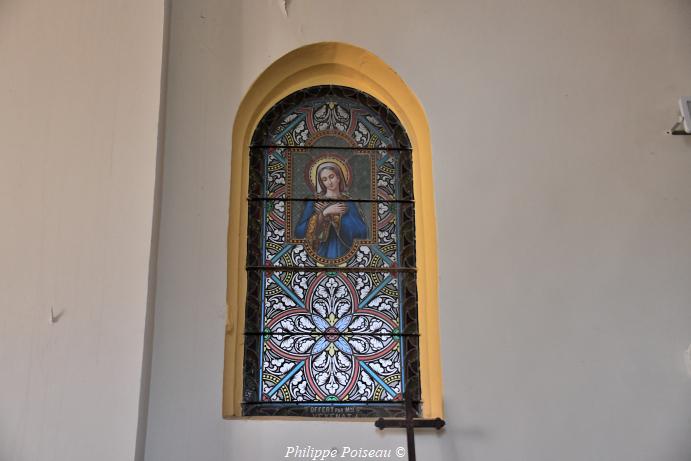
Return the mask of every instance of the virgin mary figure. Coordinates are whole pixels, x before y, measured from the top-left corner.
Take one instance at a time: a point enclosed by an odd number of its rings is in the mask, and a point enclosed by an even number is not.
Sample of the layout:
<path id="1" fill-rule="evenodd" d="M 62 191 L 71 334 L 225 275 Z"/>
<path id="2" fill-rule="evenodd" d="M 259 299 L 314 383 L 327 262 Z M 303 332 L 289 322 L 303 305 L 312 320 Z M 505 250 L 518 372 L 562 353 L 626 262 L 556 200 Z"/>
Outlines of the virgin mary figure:
<path id="1" fill-rule="evenodd" d="M 305 208 L 296 226 L 294 235 L 299 238 L 304 238 L 312 250 L 321 257 L 329 259 L 336 259 L 347 253 L 356 238 L 365 239 L 368 235 L 368 229 L 358 206 L 353 202 L 342 202 L 337 200 L 342 199 L 346 200 L 350 198 L 346 191 L 347 183 L 345 174 L 339 160 L 327 158 L 317 164 L 316 174 L 311 178 L 316 194 L 316 199 L 307 201 Z"/>

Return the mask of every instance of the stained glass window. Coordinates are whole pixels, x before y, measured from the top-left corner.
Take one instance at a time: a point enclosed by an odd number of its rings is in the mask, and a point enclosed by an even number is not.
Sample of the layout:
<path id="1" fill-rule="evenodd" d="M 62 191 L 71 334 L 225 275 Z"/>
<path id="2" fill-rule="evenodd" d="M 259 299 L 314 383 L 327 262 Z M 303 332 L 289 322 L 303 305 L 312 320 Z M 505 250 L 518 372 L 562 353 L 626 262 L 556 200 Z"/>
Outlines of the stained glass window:
<path id="1" fill-rule="evenodd" d="M 410 141 L 396 115 L 376 99 L 358 90 L 337 86 L 320 86 L 303 89 L 283 99 L 264 115 L 257 127 L 249 147 L 250 161 L 246 319 L 245 325 L 243 415 L 342 416 L 400 416 L 405 413 L 404 396 L 407 392 L 419 409 L 420 399 L 412 157 Z"/>

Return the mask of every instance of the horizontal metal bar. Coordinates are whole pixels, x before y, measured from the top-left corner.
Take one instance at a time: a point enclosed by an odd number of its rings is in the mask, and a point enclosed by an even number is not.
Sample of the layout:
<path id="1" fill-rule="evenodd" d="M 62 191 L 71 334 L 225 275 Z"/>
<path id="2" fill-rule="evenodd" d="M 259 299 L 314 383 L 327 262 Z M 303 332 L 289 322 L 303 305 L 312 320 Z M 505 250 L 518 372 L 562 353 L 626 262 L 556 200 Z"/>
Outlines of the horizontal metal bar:
<path id="1" fill-rule="evenodd" d="M 416 428 L 434 428 L 439 430 L 445 426 L 445 421 L 440 418 L 431 419 L 417 418 L 412 418 L 411 425 Z M 399 419 L 385 418 L 380 418 L 375 422 L 375 426 L 380 429 L 391 428 L 408 428 L 408 421 L 403 418 Z"/>
<path id="2" fill-rule="evenodd" d="M 377 400 L 355 401 L 335 401 L 313 400 L 304 400 L 300 401 L 243 401 L 242 404 L 253 405 L 279 405 L 283 406 L 292 405 L 312 405 L 316 404 L 331 405 L 360 405 L 364 406 L 373 405 L 404 405 L 406 401 L 400 400 Z M 412 400 L 414 404 L 422 403 L 422 400 Z"/>
<path id="3" fill-rule="evenodd" d="M 253 150 L 258 149 L 267 149 L 271 148 L 278 149 L 301 149 L 310 150 L 315 149 L 326 150 L 324 149 L 333 150 L 341 150 L 364 151 L 412 151 L 412 147 L 403 147 L 399 148 L 385 147 L 371 147 L 337 146 L 317 146 L 313 145 L 305 146 L 294 145 L 290 146 L 272 145 L 250 145 L 249 149 Z"/>
<path id="4" fill-rule="evenodd" d="M 305 202 L 309 201 L 328 202 L 353 202 L 376 203 L 414 203 L 414 200 L 410 199 L 357 199 L 349 198 L 345 199 L 327 198 L 317 198 L 313 197 L 307 198 L 289 197 L 291 198 L 271 197 L 259 197 L 256 196 L 247 198 L 248 201 L 288 201 Z"/>
<path id="5" fill-rule="evenodd" d="M 269 272 L 384 272 L 417 272 L 417 268 L 403 267 L 345 267 L 331 266 L 333 267 L 317 266 L 245 266 L 246 271 L 255 270 L 263 270 Z"/>
<path id="6" fill-rule="evenodd" d="M 311 333 L 301 332 L 244 332 L 244 335 L 249 336 L 360 336 L 383 337 L 420 337 L 420 333 L 370 333 L 348 332 L 329 333 L 323 332 L 309 332 Z"/>

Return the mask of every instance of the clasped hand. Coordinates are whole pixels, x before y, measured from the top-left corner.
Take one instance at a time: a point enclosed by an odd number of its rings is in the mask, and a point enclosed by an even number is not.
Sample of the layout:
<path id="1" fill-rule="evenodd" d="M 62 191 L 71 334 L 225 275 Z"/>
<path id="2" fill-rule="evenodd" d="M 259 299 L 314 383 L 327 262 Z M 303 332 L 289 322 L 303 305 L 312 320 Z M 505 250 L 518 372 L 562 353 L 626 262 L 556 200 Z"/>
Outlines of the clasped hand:
<path id="1" fill-rule="evenodd" d="M 331 215 L 343 215 L 346 211 L 346 206 L 344 203 L 340 202 L 330 204 L 322 202 L 315 205 L 316 210 L 321 213 L 324 217 Z"/>

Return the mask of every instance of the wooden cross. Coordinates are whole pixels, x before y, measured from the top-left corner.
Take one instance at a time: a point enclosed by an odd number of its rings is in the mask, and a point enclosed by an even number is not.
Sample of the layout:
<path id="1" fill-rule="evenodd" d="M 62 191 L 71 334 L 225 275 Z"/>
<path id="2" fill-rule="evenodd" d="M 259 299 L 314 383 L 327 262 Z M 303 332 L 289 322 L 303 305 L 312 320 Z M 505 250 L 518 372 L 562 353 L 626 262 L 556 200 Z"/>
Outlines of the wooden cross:
<path id="1" fill-rule="evenodd" d="M 408 461 L 416 461 L 414 437 L 414 428 L 434 428 L 438 430 L 445 426 L 445 421 L 440 418 L 430 419 L 416 418 L 416 412 L 414 408 L 411 394 L 406 392 L 405 400 L 406 418 L 380 418 L 375 422 L 375 426 L 381 430 L 388 428 L 406 428 L 408 452 Z"/>

